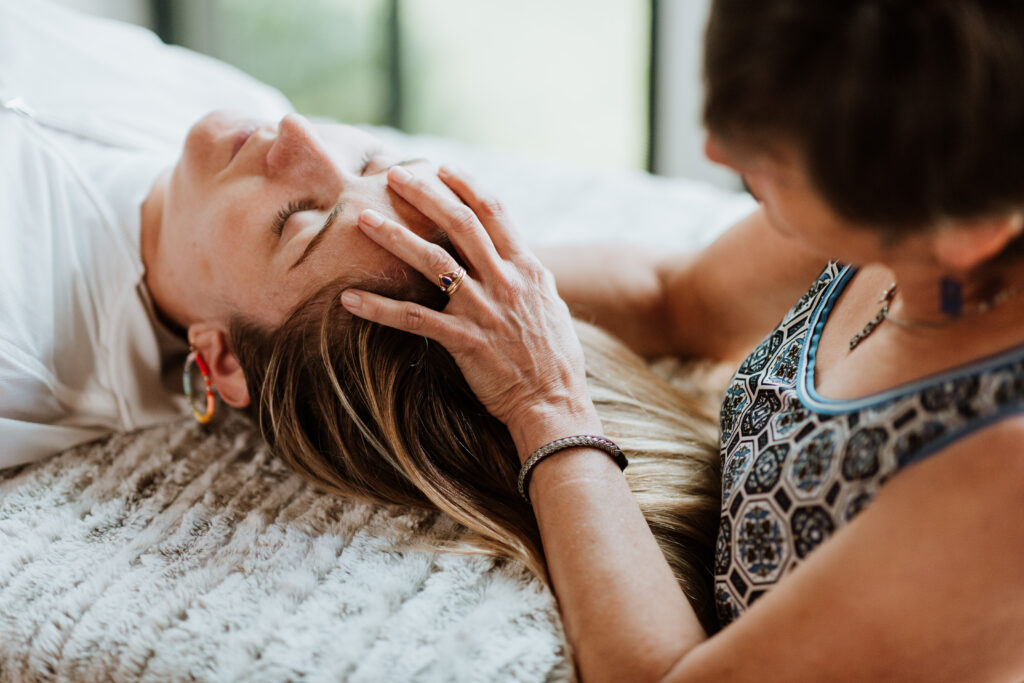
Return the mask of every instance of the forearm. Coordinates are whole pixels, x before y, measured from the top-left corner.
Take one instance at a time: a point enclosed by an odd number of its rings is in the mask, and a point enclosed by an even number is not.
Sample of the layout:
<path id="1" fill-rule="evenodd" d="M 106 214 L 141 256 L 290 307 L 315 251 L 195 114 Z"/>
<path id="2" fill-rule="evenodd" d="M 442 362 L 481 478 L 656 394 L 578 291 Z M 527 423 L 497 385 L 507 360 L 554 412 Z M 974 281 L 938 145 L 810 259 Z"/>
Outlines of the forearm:
<path id="1" fill-rule="evenodd" d="M 551 579 L 583 680 L 641 681 L 659 679 L 690 649 L 705 639 L 703 629 L 658 546 L 620 470 L 604 451 L 580 448 L 554 453 L 535 467 L 529 492 L 538 522 Z M 534 420 L 535 429 L 515 436 L 523 460 L 533 449 L 559 437 L 584 433 L 601 433 L 600 421 L 579 411 L 559 427 L 557 418 Z"/>
<path id="2" fill-rule="evenodd" d="M 539 250 L 538 257 L 555 276 L 559 294 L 569 305 L 575 317 L 595 324 L 615 334 L 640 355 L 652 356 L 682 353 L 673 346 L 661 265 L 666 255 L 650 248 L 627 245 L 594 244 L 550 247 Z"/>

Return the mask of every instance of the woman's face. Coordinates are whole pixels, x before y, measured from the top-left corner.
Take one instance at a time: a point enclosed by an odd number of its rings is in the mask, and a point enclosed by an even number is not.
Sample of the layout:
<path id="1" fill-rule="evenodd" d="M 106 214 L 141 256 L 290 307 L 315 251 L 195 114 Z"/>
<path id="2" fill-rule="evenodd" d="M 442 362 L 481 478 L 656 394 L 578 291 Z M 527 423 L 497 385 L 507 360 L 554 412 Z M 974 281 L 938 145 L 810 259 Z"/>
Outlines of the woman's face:
<path id="1" fill-rule="evenodd" d="M 806 248 L 827 260 L 837 259 L 850 263 L 869 263 L 883 258 L 888 252 L 877 228 L 853 223 L 837 215 L 815 188 L 794 148 L 781 146 L 771 152 L 747 150 L 721 141 L 709 134 L 705 147 L 706 154 L 710 160 L 729 167 L 739 174 L 751 195 L 758 201 L 771 225 L 779 232 L 803 244 Z"/>
<path id="2" fill-rule="evenodd" d="M 371 208 L 425 235 L 437 229 L 386 187 L 386 170 L 394 164 L 425 164 L 424 160 L 402 158 L 375 136 L 349 125 L 312 123 L 292 113 L 275 125 L 216 111 L 197 122 L 188 134 L 181 157 L 166 182 L 156 254 L 147 265 L 147 282 L 158 304 L 184 327 L 199 320 L 226 319 L 238 314 L 272 325 L 281 322 L 292 308 L 327 282 L 340 278 L 355 282 L 394 270 L 396 261 L 362 234 L 356 225 L 360 211 Z"/>

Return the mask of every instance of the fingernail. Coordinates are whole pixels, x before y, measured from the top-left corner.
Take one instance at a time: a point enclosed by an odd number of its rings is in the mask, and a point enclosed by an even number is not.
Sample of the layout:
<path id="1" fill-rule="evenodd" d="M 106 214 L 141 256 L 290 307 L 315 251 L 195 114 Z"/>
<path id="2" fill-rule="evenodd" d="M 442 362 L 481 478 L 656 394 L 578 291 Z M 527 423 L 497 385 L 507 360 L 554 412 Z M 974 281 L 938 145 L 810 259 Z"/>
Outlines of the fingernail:
<path id="1" fill-rule="evenodd" d="M 365 225 L 372 227 L 379 227 L 383 222 L 383 216 L 371 209 L 366 209 L 360 215 L 360 221 Z"/>
<path id="2" fill-rule="evenodd" d="M 389 179 L 400 184 L 405 183 L 411 179 L 412 175 L 408 170 L 400 166 L 393 166 L 389 172 Z"/>
<path id="3" fill-rule="evenodd" d="M 438 174 L 441 178 L 452 176 L 457 176 L 459 172 L 457 168 L 449 164 L 443 164 L 440 168 Z"/>
<path id="4" fill-rule="evenodd" d="M 355 311 L 359 309 L 361 305 L 361 298 L 357 293 L 350 291 L 346 291 L 342 293 L 341 300 L 342 304 L 350 311 Z"/>

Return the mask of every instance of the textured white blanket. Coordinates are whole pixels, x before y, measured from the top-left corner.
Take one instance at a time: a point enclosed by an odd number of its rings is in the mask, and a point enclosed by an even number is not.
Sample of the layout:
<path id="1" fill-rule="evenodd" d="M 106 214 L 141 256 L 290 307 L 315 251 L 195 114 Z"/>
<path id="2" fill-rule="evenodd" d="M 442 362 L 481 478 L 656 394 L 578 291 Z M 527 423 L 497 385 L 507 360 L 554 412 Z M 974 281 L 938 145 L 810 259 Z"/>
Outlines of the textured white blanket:
<path id="1" fill-rule="evenodd" d="M 570 671 L 552 595 L 517 566 L 473 556 L 441 555 L 412 547 L 432 537 L 456 534 L 455 525 L 441 517 L 398 508 L 378 507 L 319 494 L 273 459 L 241 417 L 208 432 L 189 421 L 122 436 L 73 450 L 38 465 L 0 473 L 0 671 L 4 680 L 300 680 L 403 681 L 418 680 L 535 681 L 566 678 Z"/>

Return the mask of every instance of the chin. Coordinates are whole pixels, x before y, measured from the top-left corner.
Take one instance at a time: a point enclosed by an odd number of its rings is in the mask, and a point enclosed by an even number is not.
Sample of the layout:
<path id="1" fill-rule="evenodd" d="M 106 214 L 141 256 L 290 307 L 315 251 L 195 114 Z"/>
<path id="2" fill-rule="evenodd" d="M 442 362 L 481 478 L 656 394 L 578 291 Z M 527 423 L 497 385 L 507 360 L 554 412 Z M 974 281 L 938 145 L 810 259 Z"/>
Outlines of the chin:
<path id="1" fill-rule="evenodd" d="M 199 119 L 189 130 L 185 139 L 182 156 L 179 165 L 211 172 L 215 172 L 226 165 L 231 156 L 234 134 L 247 118 L 236 112 L 219 110 L 210 113 Z"/>

